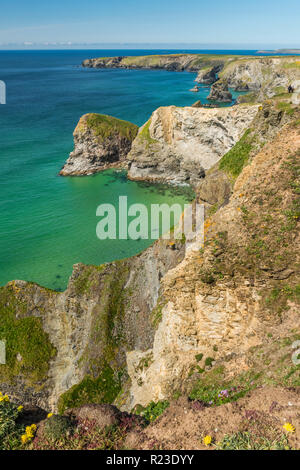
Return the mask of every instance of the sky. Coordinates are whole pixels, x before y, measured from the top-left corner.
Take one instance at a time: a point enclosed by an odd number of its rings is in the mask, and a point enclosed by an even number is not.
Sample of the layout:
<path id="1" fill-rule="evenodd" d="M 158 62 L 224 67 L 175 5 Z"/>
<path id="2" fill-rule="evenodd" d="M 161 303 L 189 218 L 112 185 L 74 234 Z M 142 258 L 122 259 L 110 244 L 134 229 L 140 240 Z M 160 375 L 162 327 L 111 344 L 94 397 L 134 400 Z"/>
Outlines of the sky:
<path id="1" fill-rule="evenodd" d="M 237 0 L 185 0 L 58 0 L 14 0 L 6 1 L 0 0 L 0 46 L 11 44 L 21 44 L 26 48 L 38 43 L 51 46 L 65 43 L 69 46 L 76 44 L 132 44 L 175 45 L 182 44 L 206 47 L 213 46 L 257 48 L 300 47 L 300 0 L 253 0 L 249 1 Z"/>

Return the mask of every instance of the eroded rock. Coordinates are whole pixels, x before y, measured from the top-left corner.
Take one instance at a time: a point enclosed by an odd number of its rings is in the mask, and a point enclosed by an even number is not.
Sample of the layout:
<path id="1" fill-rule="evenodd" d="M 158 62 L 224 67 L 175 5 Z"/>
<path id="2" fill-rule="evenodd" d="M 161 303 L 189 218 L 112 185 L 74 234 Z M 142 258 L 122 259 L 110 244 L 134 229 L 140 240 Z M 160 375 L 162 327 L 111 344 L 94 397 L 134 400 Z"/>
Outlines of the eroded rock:
<path id="1" fill-rule="evenodd" d="M 138 127 L 131 123 L 114 118 L 114 117 L 96 114 L 87 114 L 82 116 L 74 132 L 74 151 L 70 153 L 69 158 L 60 172 L 62 176 L 73 175 L 84 175 L 98 172 L 114 164 L 124 161 L 131 148 L 132 142 L 136 136 L 138 131 Z"/>

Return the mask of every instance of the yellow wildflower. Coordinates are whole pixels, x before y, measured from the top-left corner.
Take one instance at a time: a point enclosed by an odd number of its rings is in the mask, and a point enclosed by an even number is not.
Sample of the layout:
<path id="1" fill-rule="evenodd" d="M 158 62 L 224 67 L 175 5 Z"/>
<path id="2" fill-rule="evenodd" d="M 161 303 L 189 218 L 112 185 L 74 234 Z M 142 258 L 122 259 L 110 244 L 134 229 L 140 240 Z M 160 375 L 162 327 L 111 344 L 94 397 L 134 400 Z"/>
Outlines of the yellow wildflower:
<path id="1" fill-rule="evenodd" d="M 30 425 L 32 426 L 27 426 L 25 430 L 26 436 L 28 437 L 28 441 L 29 440 L 34 438 L 34 434 L 37 428 L 35 424 Z"/>
<path id="2" fill-rule="evenodd" d="M 212 442 L 212 437 L 210 435 L 206 435 L 203 439 L 203 443 L 205 446 L 209 446 Z"/>
<path id="3" fill-rule="evenodd" d="M 53 415 L 53 413 L 48 413 L 47 418 L 51 418 Z"/>
<path id="4" fill-rule="evenodd" d="M 4 395 L 4 397 L 1 393 L 0 398 L 0 402 L 4 402 L 2 401 L 8 402 L 10 401 L 8 395 Z"/>
<path id="5" fill-rule="evenodd" d="M 288 432 L 294 433 L 295 431 L 295 427 L 290 423 L 285 423 L 283 426 L 284 429 Z"/>
<path id="6" fill-rule="evenodd" d="M 21 405 L 16 409 L 20 412 L 23 410 L 23 406 Z"/>
<path id="7" fill-rule="evenodd" d="M 27 435 L 28 434 L 24 434 L 21 436 L 21 440 L 22 444 L 26 444 L 29 440 L 29 439 Z"/>

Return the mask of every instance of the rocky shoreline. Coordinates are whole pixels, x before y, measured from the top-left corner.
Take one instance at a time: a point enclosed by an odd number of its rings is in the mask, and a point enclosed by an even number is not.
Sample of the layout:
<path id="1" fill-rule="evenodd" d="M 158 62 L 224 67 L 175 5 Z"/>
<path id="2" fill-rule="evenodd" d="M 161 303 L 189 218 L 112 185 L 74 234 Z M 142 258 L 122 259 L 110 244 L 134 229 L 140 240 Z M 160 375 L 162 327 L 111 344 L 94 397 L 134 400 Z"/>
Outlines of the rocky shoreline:
<path id="1" fill-rule="evenodd" d="M 161 69 L 173 71 L 179 71 L 198 72 L 196 83 L 212 85 L 220 81 L 227 84 L 229 88 L 240 91 L 250 91 L 254 93 L 249 95 L 248 100 L 254 100 L 258 102 L 276 95 L 281 87 L 286 92 L 290 84 L 300 92 L 300 86 L 297 82 L 298 78 L 298 56 L 278 56 L 274 57 L 254 56 L 246 56 L 199 54 L 170 54 L 166 55 L 155 55 L 131 57 L 108 57 L 89 59 L 84 60 L 81 66 L 89 68 Z M 219 101 L 228 102 L 229 94 L 216 93 L 216 97 Z M 241 97 L 244 101 L 248 98 Z"/>

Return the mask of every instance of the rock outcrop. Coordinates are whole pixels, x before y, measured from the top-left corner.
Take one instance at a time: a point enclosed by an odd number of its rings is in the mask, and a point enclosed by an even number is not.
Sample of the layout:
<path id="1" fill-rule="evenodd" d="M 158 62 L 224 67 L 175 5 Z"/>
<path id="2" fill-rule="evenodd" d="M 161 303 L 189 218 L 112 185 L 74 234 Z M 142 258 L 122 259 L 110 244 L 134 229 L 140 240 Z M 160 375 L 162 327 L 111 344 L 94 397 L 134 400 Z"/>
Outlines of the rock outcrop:
<path id="1" fill-rule="evenodd" d="M 223 63 L 222 65 L 201 69 L 198 73 L 197 77 L 195 81 L 202 84 L 210 85 L 216 82 L 218 79 L 217 75 L 219 71 L 223 69 Z"/>
<path id="2" fill-rule="evenodd" d="M 210 93 L 208 97 L 208 100 L 219 102 L 227 103 L 231 103 L 232 101 L 232 95 L 229 90 L 228 87 L 228 82 L 225 80 L 219 80 L 212 85 Z"/>
<path id="3" fill-rule="evenodd" d="M 201 69 L 205 69 L 205 74 L 209 74 L 205 78 L 210 84 L 214 73 L 218 72 L 228 61 L 232 60 L 230 56 L 220 56 L 205 54 L 166 54 L 164 55 L 132 56 L 118 57 L 104 57 L 84 60 L 82 64 L 83 67 L 94 68 L 103 68 L 148 69 L 162 69 L 172 71 L 185 71 L 195 72 Z"/>
<path id="4" fill-rule="evenodd" d="M 74 132 L 74 151 L 70 155 L 64 166 L 60 172 L 62 176 L 73 175 L 86 175 L 98 172 L 117 162 L 123 162 L 131 148 L 132 142 L 136 136 L 138 131 L 138 127 L 132 123 L 120 120 L 113 117 L 97 114 L 86 114 L 80 119 Z"/>
<path id="5" fill-rule="evenodd" d="M 173 183 L 189 183 L 195 186 L 201 181 L 207 169 L 211 168 L 240 138 L 255 116 L 258 110 L 258 105 L 237 107 L 232 108 L 208 109 L 190 107 L 178 108 L 174 106 L 158 108 L 152 115 L 150 119 L 140 130 L 127 157 L 129 166 L 128 178 L 136 180 L 163 181 Z"/>
<path id="6" fill-rule="evenodd" d="M 290 84 L 300 77 L 299 60 L 295 57 L 262 57 L 243 60 L 237 60 L 226 65 L 220 74 L 220 78 L 227 80 L 229 87 L 240 90 L 251 91 L 256 92 L 256 100 L 262 100 L 282 93 L 286 93 Z"/>
<path id="7" fill-rule="evenodd" d="M 244 364 L 243 358 L 247 351 L 267 341 L 268 335 L 278 338 L 288 332 L 299 332 L 299 297 L 298 293 L 300 238 L 297 228 L 299 221 L 299 196 L 297 196 L 300 140 L 299 125 L 283 128 L 273 142 L 268 144 L 254 158 L 251 164 L 245 167 L 236 180 L 231 200 L 205 221 L 205 246 L 197 244 L 187 252 L 183 261 L 164 276 L 160 293 L 162 306 L 161 320 L 156 331 L 152 348 L 146 351 L 132 351 L 127 354 L 128 371 L 131 378 L 131 405 L 140 404 L 145 405 L 151 400 L 158 401 L 170 396 L 176 390 L 183 392 L 185 385 L 194 373 L 201 380 L 204 370 L 212 366 L 227 367 L 226 362 L 231 360 L 231 375 L 250 370 L 251 362 Z M 141 370 L 138 366 L 150 356 L 152 361 Z M 290 368 L 292 372 L 293 364 L 290 357 Z"/>

